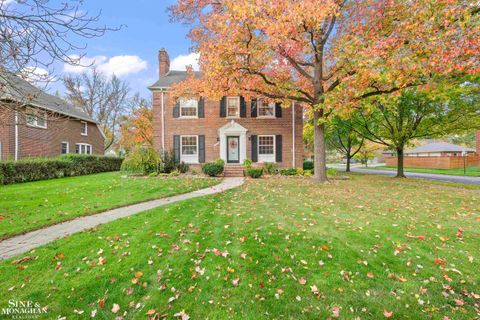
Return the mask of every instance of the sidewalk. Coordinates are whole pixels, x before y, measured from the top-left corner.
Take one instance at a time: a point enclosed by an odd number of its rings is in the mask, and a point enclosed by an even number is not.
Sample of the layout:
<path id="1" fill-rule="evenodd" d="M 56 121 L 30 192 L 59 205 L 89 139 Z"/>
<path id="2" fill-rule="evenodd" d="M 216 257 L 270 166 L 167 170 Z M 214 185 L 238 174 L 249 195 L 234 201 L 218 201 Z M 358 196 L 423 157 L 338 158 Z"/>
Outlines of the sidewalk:
<path id="1" fill-rule="evenodd" d="M 73 220 L 58 224 L 4 240 L 0 242 L 0 261 L 29 251 L 39 246 L 44 245 L 60 238 L 79 232 L 93 228 L 99 225 L 155 208 L 169 204 L 193 198 L 219 193 L 239 186 L 244 183 L 244 178 L 225 178 L 220 184 L 207 188 L 180 195 L 145 202 L 107 211 L 98 214 L 77 218 Z"/>

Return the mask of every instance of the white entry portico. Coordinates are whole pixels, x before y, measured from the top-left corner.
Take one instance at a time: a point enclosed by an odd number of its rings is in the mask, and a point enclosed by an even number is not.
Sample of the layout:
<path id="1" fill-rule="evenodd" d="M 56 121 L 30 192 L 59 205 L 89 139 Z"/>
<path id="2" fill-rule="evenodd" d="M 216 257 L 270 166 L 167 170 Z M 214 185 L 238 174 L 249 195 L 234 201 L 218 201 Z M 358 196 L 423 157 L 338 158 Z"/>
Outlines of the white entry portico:
<path id="1" fill-rule="evenodd" d="M 220 148 L 220 158 L 224 160 L 227 163 L 229 159 L 228 154 L 228 141 L 227 137 L 239 137 L 239 139 L 233 141 L 238 141 L 238 146 L 239 156 L 238 163 L 242 164 L 247 157 L 246 153 L 247 133 L 248 129 L 242 126 L 233 120 L 218 129 Z"/>

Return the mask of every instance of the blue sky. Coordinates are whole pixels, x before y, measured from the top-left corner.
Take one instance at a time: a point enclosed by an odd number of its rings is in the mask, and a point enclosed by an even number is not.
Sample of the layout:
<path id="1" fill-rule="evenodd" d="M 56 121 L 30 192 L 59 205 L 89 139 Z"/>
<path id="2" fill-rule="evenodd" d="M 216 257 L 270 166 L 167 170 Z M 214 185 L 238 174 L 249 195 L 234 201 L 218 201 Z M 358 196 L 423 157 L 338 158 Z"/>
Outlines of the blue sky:
<path id="1" fill-rule="evenodd" d="M 145 97 L 149 97 L 150 93 L 145 87 L 154 83 L 158 78 L 158 72 L 157 53 L 160 48 L 165 47 L 169 54 L 173 69 L 184 69 L 185 64 L 191 64 L 195 62 L 193 53 L 189 57 L 191 44 L 190 40 L 186 38 L 188 28 L 178 23 L 171 23 L 166 8 L 175 2 L 174 0 L 138 0 L 134 1 L 118 0 L 85 0 L 82 9 L 94 14 L 101 10 L 101 23 L 111 26 L 125 25 L 121 30 L 108 33 L 101 38 L 91 39 L 80 39 L 79 43 L 85 43 L 89 46 L 85 49 L 87 63 L 95 62 L 100 70 L 107 74 L 114 72 L 122 79 L 128 82 L 133 93 L 138 91 Z M 80 73 L 82 69 L 59 65 L 55 67 L 55 74 Z M 49 91 L 63 90 L 63 85 L 58 82 L 50 85 Z"/>

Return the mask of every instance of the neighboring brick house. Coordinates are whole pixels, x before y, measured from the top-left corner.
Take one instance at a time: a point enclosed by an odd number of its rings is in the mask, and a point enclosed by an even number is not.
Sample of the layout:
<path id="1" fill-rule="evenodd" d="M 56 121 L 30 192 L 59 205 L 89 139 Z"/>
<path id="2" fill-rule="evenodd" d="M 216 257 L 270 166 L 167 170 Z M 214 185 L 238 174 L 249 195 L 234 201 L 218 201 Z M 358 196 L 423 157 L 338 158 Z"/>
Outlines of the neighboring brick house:
<path id="1" fill-rule="evenodd" d="M 47 94 L 19 77 L 11 75 L 2 76 L 2 80 L 8 79 L 8 84 L 0 84 L 1 91 L 0 100 L 0 160 L 16 160 L 28 157 L 49 156 L 55 156 L 67 153 L 94 154 L 104 154 L 104 136 L 97 123 L 82 110 L 68 104 L 63 100 L 55 96 Z"/>
<path id="2" fill-rule="evenodd" d="M 194 99 L 180 99 L 174 100 L 168 92 L 171 85 L 186 79 L 188 71 L 177 71 L 169 69 L 169 58 L 167 53 L 163 48 L 159 53 L 159 80 L 149 88 L 153 94 L 153 112 L 154 146 L 159 150 L 173 150 L 175 157 L 179 160 L 194 166 L 221 158 L 228 165 L 243 164 L 244 159 L 250 159 L 255 163 L 275 162 L 280 167 L 301 167 L 303 158 L 303 143 L 302 139 L 303 125 L 303 110 L 300 105 L 283 107 L 279 104 L 246 97 L 232 96 L 224 97 L 219 101 L 204 98 Z M 201 77 L 200 72 L 195 72 L 195 77 Z"/>

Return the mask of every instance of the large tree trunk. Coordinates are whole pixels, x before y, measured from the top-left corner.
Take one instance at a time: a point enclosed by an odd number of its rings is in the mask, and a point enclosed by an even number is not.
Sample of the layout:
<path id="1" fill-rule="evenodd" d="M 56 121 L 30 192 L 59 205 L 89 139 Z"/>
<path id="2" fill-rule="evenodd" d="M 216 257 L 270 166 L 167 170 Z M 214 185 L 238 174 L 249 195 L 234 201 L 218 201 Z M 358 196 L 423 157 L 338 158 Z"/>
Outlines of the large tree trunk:
<path id="1" fill-rule="evenodd" d="M 346 161 L 347 159 L 346 168 L 346 172 L 350 172 L 351 162 L 351 139 L 352 138 L 348 137 L 347 142 L 347 146 Z"/>
<path id="2" fill-rule="evenodd" d="M 404 173 L 404 152 L 403 147 L 399 147 L 401 148 L 397 148 L 397 173 L 396 177 L 399 178 L 404 178 L 406 177 Z"/>
<path id="3" fill-rule="evenodd" d="M 327 182 L 326 167 L 326 152 L 324 132 L 325 130 L 325 125 L 322 120 L 322 111 L 321 110 L 317 111 L 314 111 L 314 171 L 313 180 L 320 182 Z"/>
<path id="4" fill-rule="evenodd" d="M 346 172 L 350 172 L 351 170 L 350 171 L 351 162 L 351 158 L 349 153 L 347 153 L 346 158 L 347 162 L 346 163 Z"/>

